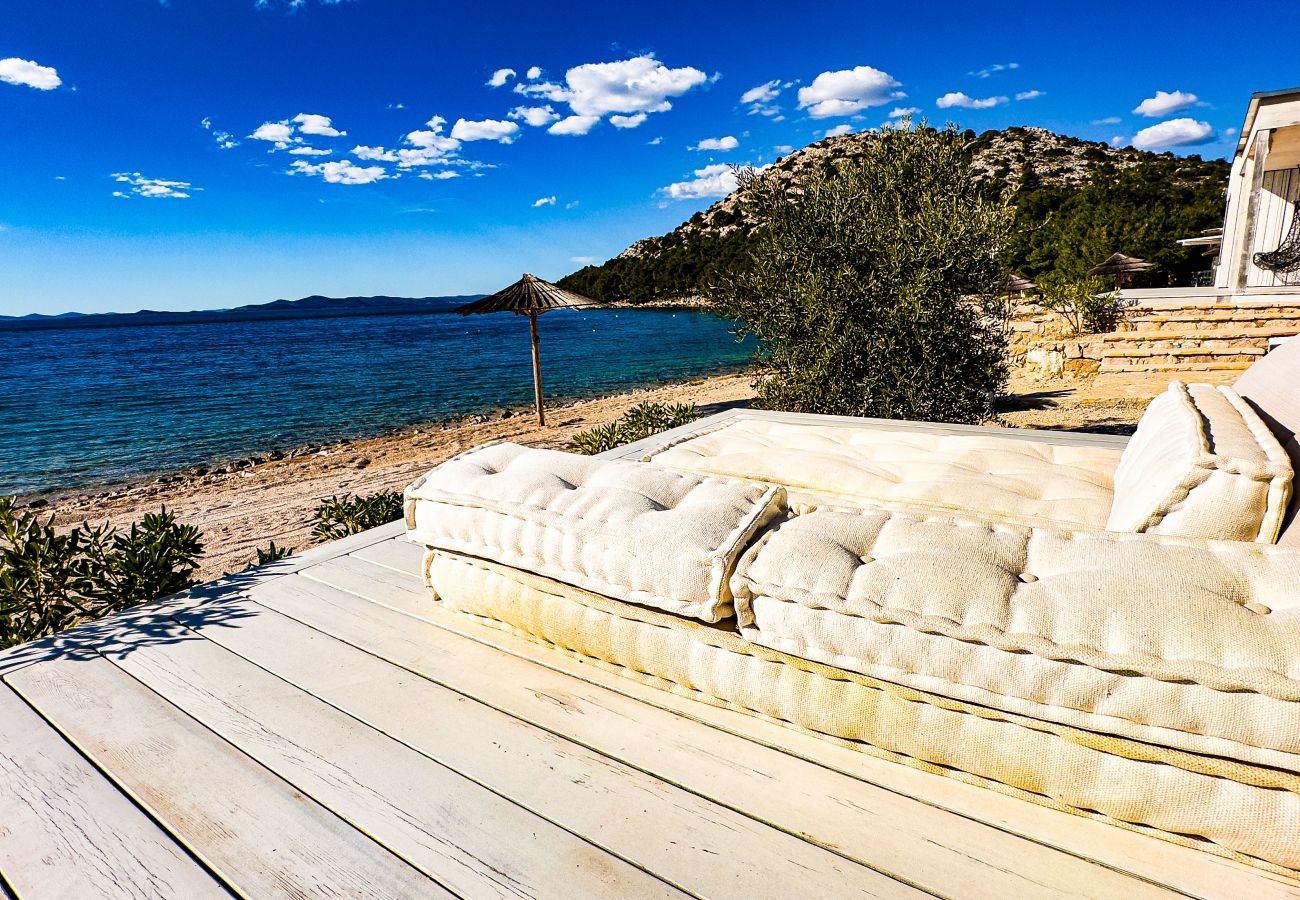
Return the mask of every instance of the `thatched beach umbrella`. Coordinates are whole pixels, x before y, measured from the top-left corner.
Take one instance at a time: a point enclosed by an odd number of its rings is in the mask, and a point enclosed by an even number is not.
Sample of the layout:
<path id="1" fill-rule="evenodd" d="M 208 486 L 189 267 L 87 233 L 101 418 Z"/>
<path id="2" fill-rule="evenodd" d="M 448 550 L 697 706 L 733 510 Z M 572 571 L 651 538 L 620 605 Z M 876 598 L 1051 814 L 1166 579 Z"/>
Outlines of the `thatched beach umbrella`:
<path id="1" fill-rule="evenodd" d="M 458 307 L 455 311 L 463 315 L 500 312 L 510 312 L 529 317 L 535 389 L 535 402 L 539 425 L 545 425 L 540 359 L 540 345 L 536 316 L 554 309 L 584 307 L 598 305 L 596 301 L 557 287 L 530 274 L 524 274 L 521 280 L 497 293 L 466 305 Z"/>
<path id="2" fill-rule="evenodd" d="M 1009 273 L 1003 282 L 1002 287 L 1002 293 L 1011 294 L 1023 293 L 1028 291 L 1037 290 L 1038 286 L 1032 281 L 1014 273 Z"/>
<path id="3" fill-rule="evenodd" d="M 1101 263 L 1091 269 L 1089 274 L 1101 276 L 1114 276 L 1117 290 L 1119 288 L 1123 279 L 1134 274 L 1154 268 L 1155 264 L 1138 258 L 1132 257 L 1117 252 L 1112 254 Z"/>

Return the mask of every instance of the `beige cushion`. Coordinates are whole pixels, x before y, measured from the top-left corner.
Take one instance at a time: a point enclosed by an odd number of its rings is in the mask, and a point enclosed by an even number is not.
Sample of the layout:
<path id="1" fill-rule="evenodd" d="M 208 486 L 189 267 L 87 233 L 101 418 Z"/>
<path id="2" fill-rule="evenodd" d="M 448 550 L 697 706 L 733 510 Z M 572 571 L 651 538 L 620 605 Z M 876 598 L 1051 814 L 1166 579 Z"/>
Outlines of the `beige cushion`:
<path id="1" fill-rule="evenodd" d="M 753 642 L 823 663 L 981 705 L 1159 745 L 1300 771 L 1300 552 L 1237 542 L 1204 542 L 1147 535 L 1069 532 L 985 523 L 927 511 L 823 510 L 787 519 L 763 534 L 741 559 L 732 582 L 740 631 Z"/>
<path id="2" fill-rule="evenodd" d="M 846 747 L 1058 809 L 1063 809 L 1264 867 L 1300 867 L 1300 776 L 1283 770 L 1080 729 L 991 708 L 810 661 L 748 642 L 732 631 L 613 600 L 519 570 L 472 558 L 432 550 L 425 557 L 426 582 L 445 606 L 546 643 L 548 653 L 571 653 L 585 664 L 708 703 L 754 712 L 778 723 L 817 732 Z"/>
<path id="3" fill-rule="evenodd" d="M 1293 339 L 1283 343 L 1249 368 L 1233 386 L 1239 395 L 1246 400 L 1259 415 L 1288 453 L 1294 470 L 1300 473 L 1300 339 Z M 1297 491 L 1293 486 L 1290 518 L 1285 522 L 1278 544 L 1300 547 L 1300 528 L 1297 524 Z"/>
<path id="4" fill-rule="evenodd" d="M 1148 532 L 1189 537 L 1274 543 L 1288 504 L 1293 473 L 1286 452 L 1256 414 L 1231 388 L 1175 383 L 1149 404 L 1115 474 L 1114 501 L 1106 527 L 1112 531 Z"/>
<path id="5" fill-rule="evenodd" d="M 480 448 L 447 461 L 413 483 L 406 491 L 406 522 L 410 539 L 431 548 L 462 552 L 545 575 L 604 595 L 712 622 L 733 615 L 728 579 L 736 559 L 754 532 L 785 510 L 784 491 L 779 487 L 673 472 L 641 464 L 604 461 L 571 454 L 501 443 Z"/>
<path id="6" fill-rule="evenodd" d="M 1111 506 L 1112 474 L 1120 461 L 1121 449 L 1060 444 L 1018 438 L 1000 431 L 977 434 L 957 434 L 855 425 L 790 424 L 760 420 L 743 420 L 650 454 L 655 463 L 685 471 L 750 478 L 784 484 L 791 490 L 791 505 L 800 506 L 828 497 L 838 500 L 897 502 L 974 513 L 1032 524 L 1061 524 L 1073 527 L 1103 529 Z"/>

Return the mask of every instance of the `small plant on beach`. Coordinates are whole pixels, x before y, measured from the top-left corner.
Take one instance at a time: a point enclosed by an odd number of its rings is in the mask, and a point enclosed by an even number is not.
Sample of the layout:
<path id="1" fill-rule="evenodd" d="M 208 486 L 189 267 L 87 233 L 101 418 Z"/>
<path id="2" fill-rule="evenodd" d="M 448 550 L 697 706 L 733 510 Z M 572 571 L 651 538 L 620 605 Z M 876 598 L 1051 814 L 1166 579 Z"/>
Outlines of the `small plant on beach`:
<path id="1" fill-rule="evenodd" d="M 1124 310 L 1134 302 L 1120 300 L 1118 290 L 1108 292 L 1106 283 L 1102 278 L 1094 277 L 1075 280 L 1043 276 L 1038 283 L 1042 292 L 1041 304 L 1044 308 L 1063 317 L 1066 321 L 1073 334 L 1106 332 L 1114 330 L 1124 315 Z"/>
<path id="2" fill-rule="evenodd" d="M 14 497 L 0 497 L 0 648 L 37 639 L 77 624 L 90 621 L 190 587 L 203 549 L 199 529 L 178 523 L 174 515 L 164 508 L 121 531 L 106 525 L 81 525 L 65 530 L 56 529 L 52 516 L 45 519 L 18 507 Z"/>
<path id="3" fill-rule="evenodd" d="M 698 418 L 699 414 L 694 404 L 679 404 L 669 405 L 646 402 L 641 403 L 629 410 L 616 422 L 578 433 L 571 438 L 569 447 L 572 451 L 586 455 L 594 455 L 688 423 Z"/>
<path id="4" fill-rule="evenodd" d="M 394 491 L 382 491 L 366 496 L 333 496 L 321 502 L 313 515 L 314 526 L 311 534 L 316 541 L 329 541 L 357 533 L 400 519 L 403 514 L 403 498 L 401 493 Z"/>
<path id="5" fill-rule="evenodd" d="M 1004 273 L 996 257 L 1008 237 L 1013 213 L 1003 199 L 991 199 L 974 176 L 968 138 L 954 128 L 936 129 L 921 123 L 914 128 L 887 128 L 861 143 L 861 153 L 802 171 L 789 179 L 761 177 L 752 170 L 737 170 L 739 200 L 748 219 L 760 223 L 750 248 L 749 265 L 718 281 L 707 293 L 719 315 L 737 322 L 739 335 L 757 338 L 756 387 L 762 407 L 800 412 L 962 422 L 983 420 L 1006 382 L 1004 310 L 996 295 Z"/>
<path id="6" fill-rule="evenodd" d="M 284 559 L 292 555 L 295 548 L 284 546 L 279 546 L 272 540 L 266 548 L 256 548 L 256 565 L 264 565 Z"/>

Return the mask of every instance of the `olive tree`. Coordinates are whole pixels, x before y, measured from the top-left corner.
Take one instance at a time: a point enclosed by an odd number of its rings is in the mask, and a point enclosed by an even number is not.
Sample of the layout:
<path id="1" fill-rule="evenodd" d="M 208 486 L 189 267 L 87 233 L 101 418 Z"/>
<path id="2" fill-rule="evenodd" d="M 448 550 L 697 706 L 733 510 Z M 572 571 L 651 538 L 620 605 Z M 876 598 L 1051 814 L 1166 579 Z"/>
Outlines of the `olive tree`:
<path id="1" fill-rule="evenodd" d="M 1005 314 L 997 292 L 1003 274 L 995 257 L 1008 235 L 1013 213 L 1005 201 L 991 198 L 973 180 L 969 157 L 959 131 L 922 126 L 885 129 L 864 138 L 861 155 L 827 160 L 792 177 L 737 169 L 738 199 L 747 217 L 758 224 L 750 262 L 713 286 L 708 294 L 719 314 L 737 321 L 739 334 L 757 338 L 756 389 L 762 406 L 790 411 L 958 422 L 978 421 L 989 414 L 992 399 L 1006 386 Z"/>

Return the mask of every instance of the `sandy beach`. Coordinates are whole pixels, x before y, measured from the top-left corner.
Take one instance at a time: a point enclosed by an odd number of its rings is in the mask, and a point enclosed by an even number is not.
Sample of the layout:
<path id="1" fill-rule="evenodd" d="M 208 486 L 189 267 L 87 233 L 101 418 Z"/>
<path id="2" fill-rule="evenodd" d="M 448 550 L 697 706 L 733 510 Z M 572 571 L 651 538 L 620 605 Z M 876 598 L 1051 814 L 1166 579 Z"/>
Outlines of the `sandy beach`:
<path id="1" fill-rule="evenodd" d="M 615 420 L 625 411 L 640 402 L 693 403 L 705 415 L 750 402 L 754 394 L 748 375 L 728 375 L 645 389 L 549 408 L 547 427 L 539 427 L 530 409 L 414 427 L 381 437 L 301 448 L 276 461 L 259 457 L 202 474 L 178 473 L 127 486 L 63 497 L 48 504 L 60 524 L 69 525 L 86 520 L 124 525 L 163 505 L 203 531 L 206 550 L 198 577 L 206 581 L 246 567 L 255 560 L 255 549 L 271 542 L 301 550 L 310 545 L 310 517 L 320 500 L 338 494 L 366 494 L 387 489 L 400 490 L 422 472 L 460 451 L 490 440 L 509 440 L 533 446 L 563 449 L 574 433 Z M 1167 386 L 1168 377 L 1134 376 L 1086 382 L 1012 380 L 1010 395 L 1002 406 L 995 424 L 1029 428 L 1051 428 L 1130 433 L 1148 400 Z"/>

